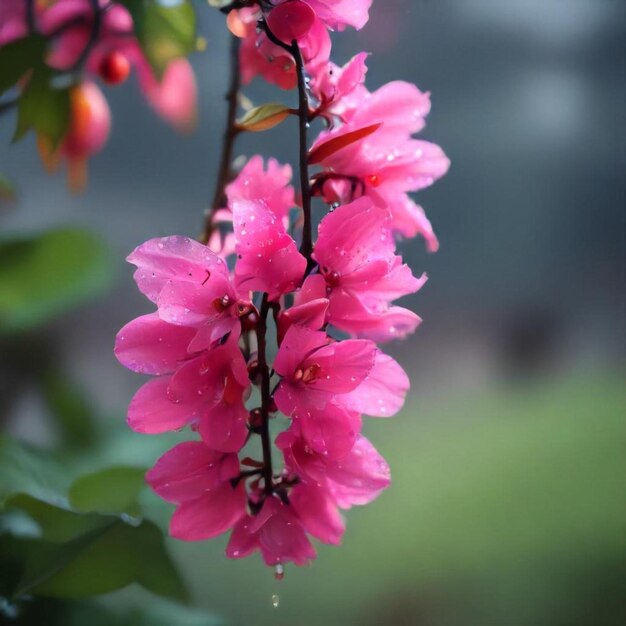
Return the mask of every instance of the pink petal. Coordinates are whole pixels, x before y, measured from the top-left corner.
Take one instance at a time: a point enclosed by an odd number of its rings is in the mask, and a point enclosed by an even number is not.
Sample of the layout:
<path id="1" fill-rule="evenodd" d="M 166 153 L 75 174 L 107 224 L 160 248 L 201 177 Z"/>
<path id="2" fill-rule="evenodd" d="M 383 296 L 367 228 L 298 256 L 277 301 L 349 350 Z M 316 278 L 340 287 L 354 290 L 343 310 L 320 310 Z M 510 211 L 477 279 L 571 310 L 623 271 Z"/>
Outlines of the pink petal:
<path id="1" fill-rule="evenodd" d="M 115 354 L 119 361 L 126 367 L 138 373 L 157 375 L 173 372 L 181 362 L 189 358 L 187 348 L 194 335 L 194 329 L 169 324 L 163 321 L 155 313 L 142 316 L 130 322 L 120 330 L 116 337 Z"/>
<path id="2" fill-rule="evenodd" d="M 139 61 L 136 66 L 138 71 L 140 85 L 147 99 L 156 112 L 179 131 L 187 133 L 195 127 L 197 119 L 197 88 L 195 76 L 192 67 L 187 59 L 180 58 L 174 60 L 169 63 L 161 80 L 157 80 L 146 60 Z"/>
<path id="3" fill-rule="evenodd" d="M 305 258 L 299 253 L 294 241 L 286 232 L 282 221 L 261 202 L 238 201 L 233 204 L 233 222 L 238 258 L 235 269 L 237 286 L 242 290 L 267 292 L 271 300 L 275 300 L 281 295 L 295 290 L 301 283 L 307 263 Z"/>
<path id="4" fill-rule="evenodd" d="M 196 415 L 199 409 L 199 405 L 184 404 L 184 405 L 170 399 L 170 375 L 150 380 L 139 389 L 131 401 L 128 411 L 128 423 L 131 429 L 139 433 L 156 434 L 179 429 L 188 424 Z"/>
<path id="5" fill-rule="evenodd" d="M 339 545 L 345 529 L 345 525 L 343 519 L 331 497 L 321 488 L 315 485 L 301 483 L 295 486 L 289 496 L 290 504 L 295 510 L 302 525 L 307 532 L 326 544 Z"/>
<path id="6" fill-rule="evenodd" d="M 241 482 L 235 489 L 229 483 L 225 483 L 216 489 L 197 499 L 185 502 L 177 508 L 170 522 L 170 533 L 173 537 L 187 541 L 195 541 L 213 538 L 225 532 L 235 525 L 245 514 L 246 498 L 244 486 Z"/>
<path id="7" fill-rule="evenodd" d="M 239 521 L 234 527 L 224 554 L 229 558 L 234 559 L 244 558 L 250 555 L 259 548 L 258 540 L 258 536 L 250 531 L 250 527 L 252 523 L 253 518 L 246 516 Z"/>
<path id="8" fill-rule="evenodd" d="M 339 458 L 347 454 L 352 447 L 361 428 L 361 419 L 359 414 L 347 411 L 333 404 L 328 404 L 323 411 L 308 411 L 301 413 L 296 417 L 296 421 L 292 427 L 299 433 L 313 451 L 330 458 Z"/>
<path id="9" fill-rule="evenodd" d="M 326 23 L 328 27 L 335 29 L 342 30 L 347 24 L 357 29 L 361 29 L 367 22 L 369 18 L 368 12 L 373 0 L 307 0 L 316 13 L 318 17 Z"/>
<path id="10" fill-rule="evenodd" d="M 162 288 L 168 280 L 173 279 L 200 284 L 208 282 L 215 273 L 224 277 L 228 276 L 228 269 L 223 260 L 219 257 L 206 246 L 187 237 L 177 236 L 171 236 L 162 238 L 152 239 L 144 243 L 134 250 L 126 259 L 137 267 L 134 277 L 141 292 L 154 302 L 156 302 Z"/>
<path id="11" fill-rule="evenodd" d="M 381 132 L 386 135 L 398 133 L 406 136 L 422 130 L 425 125 L 425 118 L 430 111 L 430 94 L 421 92 L 415 85 L 402 81 L 393 81 L 384 85 L 374 92 L 368 95 L 351 119 L 351 124 L 358 126 L 365 120 L 369 124 L 382 121 L 383 125 Z"/>
<path id="12" fill-rule="evenodd" d="M 241 402 L 232 404 L 222 402 L 209 409 L 200 421 L 199 426 L 199 431 L 205 444 L 210 448 L 224 452 L 238 452 L 244 445 L 248 436 L 247 421 L 249 412 Z"/>
<path id="13" fill-rule="evenodd" d="M 303 370 L 312 365 L 319 366 L 320 370 L 315 379 L 305 385 L 316 391 L 322 391 L 333 394 L 344 394 L 354 390 L 363 382 L 373 368 L 376 354 L 376 345 L 370 341 L 357 339 L 334 342 L 311 353 L 302 364 Z"/>
<path id="14" fill-rule="evenodd" d="M 222 299 L 225 298 L 234 304 L 234 293 L 230 282 L 226 277 L 215 274 L 203 283 L 173 280 L 165 283 L 157 299 L 160 317 L 169 323 L 195 327 L 206 323 L 210 324 L 215 323 L 221 316 L 228 315 L 221 304 Z"/>
<path id="15" fill-rule="evenodd" d="M 268 498 L 265 502 L 264 507 L 271 507 L 272 515 L 259 531 L 259 545 L 264 562 L 269 566 L 292 561 L 297 565 L 305 565 L 316 556 L 315 550 L 307 538 L 303 528 L 291 509 L 274 498 Z"/>
<path id="16" fill-rule="evenodd" d="M 146 479 L 150 486 L 160 497 L 169 502 L 178 503 L 199 498 L 207 492 L 215 489 L 225 481 L 238 475 L 239 471 L 239 464 L 236 455 L 226 455 L 208 448 L 204 443 L 196 441 L 187 441 L 179 444 L 164 454 L 146 474 Z"/>
<path id="17" fill-rule="evenodd" d="M 327 345 L 330 340 L 325 332 L 315 331 L 308 328 L 294 325 L 287 331 L 273 364 L 274 370 L 282 376 L 291 376 L 308 355 L 315 350 Z"/>
<path id="18" fill-rule="evenodd" d="M 377 352 L 374 366 L 365 380 L 356 390 L 341 399 L 342 403 L 349 409 L 358 412 L 377 417 L 389 417 L 396 414 L 403 406 L 406 395 L 411 387 L 408 376 L 394 359 L 378 350 Z"/>
<path id="19" fill-rule="evenodd" d="M 290 209 L 295 206 L 294 188 L 289 184 L 292 177 L 292 171 L 290 165 L 281 165 L 275 159 L 269 158 L 265 171 L 262 156 L 256 155 L 251 157 L 234 181 L 227 186 L 226 190 L 229 206 L 232 206 L 234 202 L 241 200 L 263 201 L 267 207 L 271 211 L 281 220 L 287 217 Z M 232 214 L 229 214 L 232 222 Z"/>
<path id="20" fill-rule="evenodd" d="M 394 243 L 388 232 L 390 220 L 388 211 L 374 205 L 370 199 L 364 197 L 346 205 L 342 205 L 324 217 L 320 224 L 318 239 L 315 245 L 314 256 L 322 268 L 327 267 L 337 272 L 341 275 L 348 274 L 370 263 L 372 256 L 376 256 L 393 254 Z"/>
<path id="21" fill-rule="evenodd" d="M 294 41 L 304 37 L 312 27 L 316 17 L 315 13 L 312 9 L 309 4 L 300 0 L 292 0 L 277 6 L 270 11 L 266 19 L 269 28 L 273 35 L 286 44 L 290 44 Z"/>
<path id="22" fill-rule="evenodd" d="M 324 325 L 329 304 L 328 298 L 321 298 L 293 306 L 280 314 L 278 325 L 278 340 L 280 345 L 288 329 L 294 324 L 314 330 L 318 330 Z"/>
<path id="23" fill-rule="evenodd" d="M 302 286 L 296 293 L 294 297 L 294 304 L 297 306 L 314 300 L 327 299 L 327 288 L 326 281 L 322 275 L 318 273 L 307 276 Z"/>

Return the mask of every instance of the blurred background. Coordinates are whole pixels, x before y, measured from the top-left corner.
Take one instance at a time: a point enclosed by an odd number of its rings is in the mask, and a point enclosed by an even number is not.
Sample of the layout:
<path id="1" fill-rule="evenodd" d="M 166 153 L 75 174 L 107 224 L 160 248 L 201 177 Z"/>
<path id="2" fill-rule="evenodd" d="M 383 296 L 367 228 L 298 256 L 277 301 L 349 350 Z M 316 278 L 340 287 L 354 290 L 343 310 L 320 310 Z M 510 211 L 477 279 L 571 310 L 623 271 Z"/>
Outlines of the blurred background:
<path id="1" fill-rule="evenodd" d="M 423 136 L 441 145 L 453 161 L 449 176 L 418 196 L 440 237 L 441 250 L 429 256 L 417 240 L 402 245 L 403 255 L 417 273 L 427 271 L 431 279 L 420 293 L 404 302 L 425 319 L 414 338 L 387 348 L 409 372 L 413 386 L 405 411 L 391 421 L 368 421 L 364 430 L 391 463 L 394 485 L 371 506 L 350 511 L 342 548 L 320 547 L 318 560 L 306 569 L 287 568 L 286 579 L 277 583 L 258 558 L 232 563 L 223 558 L 224 538 L 205 544 L 167 543 L 198 607 L 210 610 L 219 624 L 245 625 L 552 626 L 611 626 L 626 623 L 623 592 L 626 581 L 624 332 L 625 236 L 625 4 L 617 0 L 375 0 L 367 28 L 335 37 L 334 59 L 342 64 L 359 49 L 371 52 L 367 82 L 371 90 L 392 79 L 405 79 L 432 93 L 433 109 Z M 114 115 L 114 129 L 106 150 L 91 161 L 87 193 L 71 197 L 62 177 L 44 174 L 33 139 L 11 147 L 9 120 L 0 120 L 0 172 L 16 184 L 17 201 L 0 207 L 0 230 L 7 237 L 62 227 L 84 227 L 100 238 L 81 242 L 95 269 L 82 283 L 82 305 L 40 324 L 35 305 L 24 304 L 29 328 L 4 333 L 0 347 L 0 415 L 4 431 L 37 447 L 66 451 L 58 458 L 67 471 L 94 470 L 116 462 L 148 466 L 172 444 L 172 437 L 141 437 L 125 429 L 125 408 L 142 379 L 121 368 L 111 353 L 116 331 L 129 320 L 151 309 L 136 289 L 124 257 L 145 239 L 171 234 L 197 235 L 212 192 L 219 157 L 227 73 L 227 38 L 220 15 L 200 5 L 200 34 L 208 40 L 207 50 L 192 57 L 199 83 L 201 112 L 196 133 L 181 138 L 147 110 L 134 81 L 106 92 Z M 296 154 L 294 122 L 267 133 L 245 137 L 236 145 L 238 154 L 263 153 L 293 164 Z M 44 292 L 61 277 L 67 247 L 59 244 L 51 253 L 48 273 L 22 276 Z M 269 88 L 254 84 L 245 92 L 256 103 L 278 98 Z M 103 605 L 135 602 L 138 589 L 102 598 Z M 145 505 L 166 521 L 169 510 L 145 493 Z M 20 250 L 3 250 L 0 273 Z M 272 595 L 280 595 L 280 607 L 272 607 Z"/>

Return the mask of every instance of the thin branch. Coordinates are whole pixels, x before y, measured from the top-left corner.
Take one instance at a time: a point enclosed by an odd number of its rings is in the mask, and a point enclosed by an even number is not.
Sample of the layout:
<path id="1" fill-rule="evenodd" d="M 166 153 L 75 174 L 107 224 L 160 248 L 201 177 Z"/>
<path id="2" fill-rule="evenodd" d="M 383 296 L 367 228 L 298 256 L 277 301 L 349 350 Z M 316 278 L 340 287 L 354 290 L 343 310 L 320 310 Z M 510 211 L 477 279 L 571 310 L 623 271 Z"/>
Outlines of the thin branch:
<path id="1" fill-rule="evenodd" d="M 90 0 L 92 15 L 91 29 L 89 37 L 82 51 L 70 70 L 72 72 L 81 69 L 86 62 L 94 46 L 97 42 L 100 36 L 102 21 L 102 15 L 103 9 L 101 8 L 98 0 Z"/>
<path id="2" fill-rule="evenodd" d="M 214 227 L 212 220 L 214 211 L 226 205 L 226 198 L 225 189 L 232 176 L 231 168 L 235 138 L 238 133 L 236 126 L 236 117 L 239 94 L 241 83 L 239 59 L 240 38 L 231 35 L 230 56 L 230 83 L 226 98 L 228 104 L 226 125 L 224 131 L 220 163 L 213 200 L 207 213 L 201 241 L 207 244 Z"/>
<path id="3" fill-rule="evenodd" d="M 299 120 L 299 172 L 304 222 L 300 252 L 307 258 L 308 270 L 313 265 L 312 252 L 313 248 L 312 237 L 311 194 L 308 165 L 308 138 L 309 116 L 309 104 L 304 63 L 297 41 L 295 40 L 290 44 L 296 65 L 298 84 L 299 108 L 298 114 Z"/>
<path id="4" fill-rule="evenodd" d="M 32 34 L 36 32 L 36 25 L 35 4 L 35 0 L 27 0 L 26 7 L 26 21 L 29 34 Z"/>
<path id="5" fill-rule="evenodd" d="M 270 406 L 271 402 L 270 379 L 269 367 L 267 362 L 266 347 L 267 318 L 270 307 L 268 300 L 268 294 L 264 292 L 257 325 L 258 360 L 261 376 L 261 425 L 260 434 L 262 442 L 263 460 L 263 472 L 265 491 L 268 494 L 272 493 L 273 487 L 273 475 L 271 445 L 269 429 Z"/>

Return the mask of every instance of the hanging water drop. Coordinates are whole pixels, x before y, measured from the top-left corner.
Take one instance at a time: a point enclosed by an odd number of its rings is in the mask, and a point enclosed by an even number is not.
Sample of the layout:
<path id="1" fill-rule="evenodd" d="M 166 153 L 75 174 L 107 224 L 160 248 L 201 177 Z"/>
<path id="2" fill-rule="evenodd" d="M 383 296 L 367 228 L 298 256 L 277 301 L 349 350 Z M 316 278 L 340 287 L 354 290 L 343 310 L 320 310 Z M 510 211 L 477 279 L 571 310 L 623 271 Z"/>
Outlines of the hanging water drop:
<path id="1" fill-rule="evenodd" d="M 284 573 L 284 566 L 280 563 L 275 565 L 275 571 L 274 576 L 276 580 L 283 580 L 285 574 Z"/>

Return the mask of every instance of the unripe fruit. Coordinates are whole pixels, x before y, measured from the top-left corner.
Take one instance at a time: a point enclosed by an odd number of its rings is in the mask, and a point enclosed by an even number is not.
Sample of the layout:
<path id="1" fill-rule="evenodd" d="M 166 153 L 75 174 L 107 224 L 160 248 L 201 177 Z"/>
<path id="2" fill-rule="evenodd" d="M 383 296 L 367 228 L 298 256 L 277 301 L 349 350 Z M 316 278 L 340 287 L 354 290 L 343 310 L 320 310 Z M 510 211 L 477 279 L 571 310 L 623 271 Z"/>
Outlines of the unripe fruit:
<path id="1" fill-rule="evenodd" d="M 117 85 L 123 83 L 128 77 L 130 73 L 131 67 L 130 63 L 127 57 L 118 51 L 112 51 L 103 58 L 99 68 L 99 74 L 103 81 L 110 85 Z"/>

